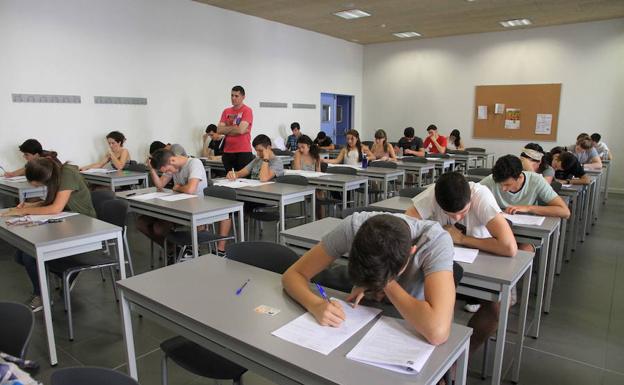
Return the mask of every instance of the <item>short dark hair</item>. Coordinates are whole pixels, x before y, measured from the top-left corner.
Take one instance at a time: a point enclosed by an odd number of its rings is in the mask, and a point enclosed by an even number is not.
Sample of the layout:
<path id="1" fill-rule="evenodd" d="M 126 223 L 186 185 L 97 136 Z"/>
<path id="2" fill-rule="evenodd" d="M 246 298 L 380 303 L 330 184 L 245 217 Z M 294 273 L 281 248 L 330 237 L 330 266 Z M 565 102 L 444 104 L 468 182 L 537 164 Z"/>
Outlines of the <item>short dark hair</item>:
<path id="1" fill-rule="evenodd" d="M 32 155 L 36 154 L 41 155 L 43 150 L 41 144 L 38 140 L 34 139 L 27 139 L 20 145 L 19 146 L 19 151 L 23 153 L 34 154 Z"/>
<path id="2" fill-rule="evenodd" d="M 409 226 L 403 219 L 389 214 L 380 214 L 367 219 L 360 227 L 356 233 L 349 253 L 348 272 L 353 284 L 374 291 L 381 291 L 389 281 L 396 278 L 401 270 L 408 262 L 411 255 L 411 248 L 413 243 Z"/>
<path id="3" fill-rule="evenodd" d="M 468 182 L 462 174 L 457 172 L 450 172 L 441 175 L 435 185 L 435 197 L 438 204 L 445 212 L 454 213 L 461 211 L 471 200 L 471 190 Z"/>
<path id="4" fill-rule="evenodd" d="M 270 147 L 271 145 L 271 141 L 269 137 L 267 135 L 263 134 L 259 134 L 254 138 L 252 142 L 252 146 L 255 147 L 259 145 L 261 145 L 265 147 Z"/>
<path id="5" fill-rule="evenodd" d="M 157 151 L 166 147 L 165 143 L 164 143 L 160 141 L 153 141 L 150 146 L 149 151 L 150 154 L 154 154 Z"/>
<path id="6" fill-rule="evenodd" d="M 492 169 L 492 175 L 494 182 L 499 183 L 503 182 L 510 178 L 517 179 L 519 178 L 523 170 L 522 163 L 519 158 L 513 155 L 506 155 L 498 159 Z"/>
<path id="7" fill-rule="evenodd" d="M 321 139 L 319 140 L 325 139 L 327 135 L 326 134 L 324 131 L 320 131 L 317 135 L 317 139 Z"/>
<path id="8" fill-rule="evenodd" d="M 175 156 L 173 152 L 169 150 L 163 148 L 158 150 L 151 154 L 150 160 L 150 164 L 152 168 L 158 170 L 162 167 L 168 164 L 171 157 Z"/>
<path id="9" fill-rule="evenodd" d="M 427 127 L 426 131 L 433 130 L 437 131 L 437 129 L 438 129 L 436 125 L 432 124 L 431 124 Z"/>
<path id="10" fill-rule="evenodd" d="M 108 139 L 112 139 L 116 142 L 121 144 L 122 146 L 126 139 L 124 135 L 121 132 L 117 131 L 112 131 L 106 135 L 107 140 Z"/>
<path id="11" fill-rule="evenodd" d="M 239 85 L 237 85 L 233 87 L 231 91 L 235 92 L 239 92 L 241 95 L 245 95 L 245 91 L 243 87 Z"/>
<path id="12" fill-rule="evenodd" d="M 586 133 L 580 133 L 577 137 L 577 141 L 583 139 L 588 139 L 591 137 Z"/>
<path id="13" fill-rule="evenodd" d="M 571 172 L 574 169 L 578 167 L 578 161 L 577 157 L 573 154 L 569 152 L 562 152 L 559 156 L 559 161 L 561 162 L 561 166 L 563 170 L 567 173 Z"/>
<path id="14" fill-rule="evenodd" d="M 295 128 L 300 130 L 300 124 L 297 122 L 292 122 L 290 126 L 291 130 L 294 130 Z"/>
<path id="15" fill-rule="evenodd" d="M 599 143 L 601 139 L 601 135 L 597 133 L 593 133 L 591 136 L 591 138 L 594 142 Z"/>
<path id="16" fill-rule="evenodd" d="M 217 132 L 217 126 L 214 124 L 210 124 L 206 127 L 205 131 L 206 133 Z"/>
<path id="17" fill-rule="evenodd" d="M 404 136 L 410 138 L 415 136 L 415 131 L 413 127 L 408 127 L 404 129 Z"/>
<path id="18" fill-rule="evenodd" d="M 576 145 L 580 147 L 584 150 L 586 151 L 591 149 L 593 146 L 590 138 L 588 136 L 587 138 L 579 139 L 576 144 Z"/>

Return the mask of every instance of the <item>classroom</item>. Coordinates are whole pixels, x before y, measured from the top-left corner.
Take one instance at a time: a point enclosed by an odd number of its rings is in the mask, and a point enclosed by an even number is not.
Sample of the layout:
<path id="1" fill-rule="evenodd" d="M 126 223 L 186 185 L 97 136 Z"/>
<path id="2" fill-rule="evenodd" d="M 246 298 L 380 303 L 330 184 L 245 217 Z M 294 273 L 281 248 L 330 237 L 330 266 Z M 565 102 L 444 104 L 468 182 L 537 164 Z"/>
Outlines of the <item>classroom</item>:
<path id="1" fill-rule="evenodd" d="M 624 232 L 624 134 L 620 118 L 624 89 L 624 1 L 618 0 L 507 1 L 469 0 L 430 1 L 144 0 L 79 1 L 7 0 L 0 1 L 0 298 L 0 385 L 117 384 L 121 385 L 278 384 L 624 384 L 624 264 L 619 253 Z"/>

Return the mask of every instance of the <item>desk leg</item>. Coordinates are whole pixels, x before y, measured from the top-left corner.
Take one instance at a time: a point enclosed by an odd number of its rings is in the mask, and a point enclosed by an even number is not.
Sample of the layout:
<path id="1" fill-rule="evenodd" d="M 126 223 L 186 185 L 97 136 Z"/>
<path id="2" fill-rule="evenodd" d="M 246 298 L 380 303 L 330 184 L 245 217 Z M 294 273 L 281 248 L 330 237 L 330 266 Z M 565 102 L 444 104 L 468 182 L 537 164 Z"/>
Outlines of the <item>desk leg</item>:
<path id="1" fill-rule="evenodd" d="M 496 343 L 494 359 L 494 364 L 492 378 L 492 385 L 498 385 L 501 383 L 502 375 L 503 357 L 505 345 L 506 334 L 509 311 L 509 306 L 511 286 L 507 285 L 503 285 L 502 288 L 499 315 L 499 320 L 496 338 Z"/>
<path id="2" fill-rule="evenodd" d="M 316 215 L 315 217 L 316 209 L 316 189 L 311 195 L 311 208 L 310 210 L 311 214 L 312 222 L 316 221 Z"/>
<path id="3" fill-rule="evenodd" d="M 342 211 L 346 210 L 347 209 L 348 193 L 347 189 L 345 185 L 343 185 L 342 198 Z M 331 192 L 328 191 L 328 194 L 331 198 Z M 355 196 L 355 191 L 353 192 L 354 196 Z M 367 185 L 367 181 L 365 184 Z M 336 213 L 333 214 L 336 215 Z"/>
<path id="4" fill-rule="evenodd" d="M 566 244 L 565 240 L 566 240 L 567 225 L 569 219 L 561 219 L 561 226 L 559 234 L 559 243 L 557 257 L 556 271 L 555 272 L 558 277 L 561 273 L 563 260 L 566 248 Z"/>
<path id="5" fill-rule="evenodd" d="M 407 176 L 407 172 L 405 172 L 401 177 L 401 189 L 404 189 L 405 187 L 405 180 Z"/>
<path id="6" fill-rule="evenodd" d="M 532 269 L 532 264 L 530 264 L 523 276 L 523 287 L 520 302 L 520 312 L 518 322 L 516 342 L 514 353 L 514 361 L 512 375 L 512 382 L 516 383 L 519 381 L 521 358 L 526 327 L 526 315 L 527 317 L 530 288 Z"/>
<path id="7" fill-rule="evenodd" d="M 25 200 L 26 199 L 25 194 L 24 192 L 18 190 L 18 199 L 20 203 L 23 203 Z"/>
<path id="8" fill-rule="evenodd" d="M 549 313 L 550 309 L 553 288 L 555 275 L 556 265 L 558 258 L 558 250 L 560 234 L 561 226 L 559 225 L 555 230 L 552 235 L 553 238 L 552 243 L 551 251 L 549 252 L 548 273 L 546 290 L 544 302 L 544 313 Z"/>
<path id="9" fill-rule="evenodd" d="M 605 185 L 604 190 L 603 204 L 606 204 L 606 202 L 608 199 L 608 190 L 609 178 L 610 174 L 611 164 L 609 163 L 606 167 Z"/>
<path id="10" fill-rule="evenodd" d="M 196 221 L 194 217 L 192 217 L 191 220 L 191 232 L 192 242 L 193 254 L 193 258 L 197 258 L 199 253 L 198 246 L 198 242 L 197 225 Z"/>
<path id="11" fill-rule="evenodd" d="M 244 242 L 245 238 L 244 229 L 244 210 L 245 209 L 241 208 L 238 210 L 239 230 L 239 242 Z"/>
<path id="12" fill-rule="evenodd" d="M 143 188 L 148 188 L 149 184 L 148 183 L 148 179 L 147 175 L 143 178 L 142 183 Z"/>
<path id="13" fill-rule="evenodd" d="M 138 376 L 134 343 L 130 306 L 126 298 L 123 290 L 120 290 L 120 304 L 122 316 L 122 323 L 125 345 L 126 343 L 126 351 L 128 366 L 128 374 L 136 380 L 138 380 Z"/>
<path id="14" fill-rule="evenodd" d="M 368 184 L 369 183 L 365 183 L 364 190 L 364 206 L 368 206 L 369 205 Z"/>
<path id="15" fill-rule="evenodd" d="M 283 201 L 281 200 L 280 199 L 279 205 L 280 225 L 280 231 L 285 231 L 285 206 Z M 278 240 L 280 235 L 278 233 Z"/>
<path id="16" fill-rule="evenodd" d="M 114 179 L 111 180 L 111 184 L 110 186 L 112 191 L 115 192 L 115 184 Z"/>
<path id="17" fill-rule="evenodd" d="M 58 363 L 55 345 L 54 331 L 53 329 L 51 313 L 51 308 L 48 283 L 45 265 L 44 256 L 37 253 L 36 257 L 38 273 L 40 285 L 41 296 L 43 304 L 43 308 L 45 325 L 48 345 L 50 359 L 50 363 L 53 367 Z"/>
<path id="18" fill-rule="evenodd" d="M 569 226 L 570 226 L 569 230 L 570 238 L 566 244 L 566 254 L 565 252 L 566 257 L 565 261 L 568 262 L 571 260 L 571 251 L 575 250 L 576 240 L 576 228 L 578 205 L 578 198 L 579 194 L 575 194 L 577 195 L 572 197 L 572 202 L 571 215 L 569 219 Z"/>
<path id="19" fill-rule="evenodd" d="M 469 353 L 469 347 L 470 339 L 468 339 L 462 348 L 462 352 L 458 358 L 456 362 L 456 377 L 454 383 L 456 385 L 465 385 L 467 380 L 467 373 Z"/>
<path id="20" fill-rule="evenodd" d="M 384 186 L 383 193 L 384 199 L 388 199 L 389 198 L 388 191 L 388 184 L 391 182 L 386 178 L 384 178 L 384 183 L 383 181 Z"/>
<path id="21" fill-rule="evenodd" d="M 127 275 L 126 271 L 126 267 L 124 249 L 123 236 L 121 232 L 120 231 L 117 235 L 116 240 L 116 244 L 117 248 L 116 250 L 119 263 L 120 280 L 121 279 L 126 279 Z"/>
<path id="22" fill-rule="evenodd" d="M 539 338 L 539 332 L 544 294 L 547 269 L 547 263 L 549 258 L 550 246 L 550 235 L 542 239 L 542 247 L 540 255 L 540 261 L 538 269 L 537 294 L 533 322 L 533 327 L 534 331 L 531 336 L 535 338 Z"/>

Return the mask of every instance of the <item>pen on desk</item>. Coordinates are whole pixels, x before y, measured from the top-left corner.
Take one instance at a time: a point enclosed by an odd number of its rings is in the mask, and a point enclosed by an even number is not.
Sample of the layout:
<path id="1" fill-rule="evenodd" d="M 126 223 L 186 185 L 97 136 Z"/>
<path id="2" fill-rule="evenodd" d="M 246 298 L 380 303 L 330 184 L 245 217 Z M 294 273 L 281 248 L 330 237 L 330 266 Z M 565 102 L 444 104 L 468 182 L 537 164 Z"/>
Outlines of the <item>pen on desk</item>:
<path id="1" fill-rule="evenodd" d="M 136 192 L 132 192 L 134 193 L 130 193 L 125 196 L 128 197 L 136 195 Z"/>
<path id="2" fill-rule="evenodd" d="M 250 280 L 250 278 L 248 278 L 241 286 L 241 287 L 236 290 L 236 295 L 239 296 Z"/>
<path id="3" fill-rule="evenodd" d="M 233 167 L 231 171 L 232 173 L 235 180 L 236 178 L 236 173 L 234 168 Z"/>
<path id="4" fill-rule="evenodd" d="M 327 296 L 322 286 L 321 286 L 317 283 L 315 283 L 316 286 L 320 294 L 323 298 L 324 299 L 331 303 L 330 299 Z"/>

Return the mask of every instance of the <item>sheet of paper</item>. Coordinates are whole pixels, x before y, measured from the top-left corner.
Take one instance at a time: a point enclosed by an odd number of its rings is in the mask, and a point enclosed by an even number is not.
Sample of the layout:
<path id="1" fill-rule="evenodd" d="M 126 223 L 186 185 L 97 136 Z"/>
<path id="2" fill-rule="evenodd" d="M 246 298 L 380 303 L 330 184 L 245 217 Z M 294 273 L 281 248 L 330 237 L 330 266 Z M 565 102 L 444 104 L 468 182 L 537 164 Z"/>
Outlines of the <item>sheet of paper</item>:
<path id="1" fill-rule="evenodd" d="M 525 225 L 540 226 L 544 221 L 546 217 L 540 216 L 527 215 L 519 214 L 511 214 L 503 213 L 504 217 L 509 220 L 514 224 L 519 225 Z"/>
<path id="2" fill-rule="evenodd" d="M 407 324 L 405 320 L 390 317 L 382 316 L 361 340 L 346 356 L 349 359 L 406 374 L 416 374 L 420 372 L 436 347 L 428 343 Z"/>
<path id="3" fill-rule="evenodd" d="M 519 129 L 520 127 L 520 109 L 512 108 L 507 108 L 506 111 L 506 116 L 504 128 L 507 129 Z"/>
<path id="4" fill-rule="evenodd" d="M 259 180 L 255 180 L 243 178 L 239 178 L 235 180 L 230 180 L 223 178 L 213 179 L 213 184 L 216 186 L 221 186 L 233 188 L 240 188 L 245 187 L 258 186 L 275 183 L 276 182 L 260 182 Z"/>
<path id="5" fill-rule="evenodd" d="M 332 174 L 327 173 L 312 171 L 299 170 L 295 170 L 285 169 L 284 172 L 285 175 L 299 175 L 310 178 L 315 178 Z"/>
<path id="6" fill-rule="evenodd" d="M 325 355 L 329 354 L 379 314 L 382 310 L 359 305 L 355 309 L 342 300 L 336 300 L 340 302 L 345 313 L 346 317 L 345 321 L 338 327 L 321 326 L 310 313 L 306 313 L 276 330 L 271 334 L 285 340 L 306 348 L 311 349 Z"/>
<path id="7" fill-rule="evenodd" d="M 495 105 L 495 109 L 494 113 L 497 114 L 504 114 L 505 104 L 500 103 L 496 103 Z"/>
<path id="8" fill-rule="evenodd" d="M 13 224 L 21 222 L 26 222 L 43 223 L 51 219 L 60 219 L 77 215 L 80 213 L 72 212 L 61 212 L 63 213 L 48 215 L 27 215 L 7 220 L 7 223 Z"/>
<path id="9" fill-rule="evenodd" d="M 170 192 L 151 192 L 153 193 L 148 193 L 136 195 L 128 197 L 127 196 L 128 199 L 139 200 L 147 200 L 165 197 L 166 196 L 172 195 L 172 193 Z"/>
<path id="10" fill-rule="evenodd" d="M 182 193 L 178 194 L 173 194 L 161 197 L 159 199 L 166 201 L 177 201 L 186 199 L 197 198 L 197 195 Z"/>
<path id="11" fill-rule="evenodd" d="M 353 168 L 359 170 L 363 169 L 361 168 L 363 167 L 355 165 L 341 164 L 328 164 L 328 167 L 348 167 Z"/>
<path id="12" fill-rule="evenodd" d="M 9 182 L 27 182 L 27 178 L 24 176 L 6 177 L 4 177 L 4 176 L 0 178 L 1 180 Z"/>
<path id="13" fill-rule="evenodd" d="M 473 263 L 477 256 L 480 250 L 476 249 L 459 247 L 454 247 L 454 256 L 453 260 L 459 262 L 469 263 Z"/>
<path id="14" fill-rule="evenodd" d="M 90 169 L 82 171 L 82 173 L 113 173 L 119 170 L 111 169 L 97 168 L 93 168 L 91 169 Z"/>
<path id="15" fill-rule="evenodd" d="M 486 120 L 488 112 L 486 111 L 488 110 L 486 105 L 482 105 L 478 106 L 478 120 Z"/>
<path id="16" fill-rule="evenodd" d="M 537 114 L 536 120 L 536 124 L 535 133 L 538 134 L 542 134 L 547 135 L 551 134 L 552 122 L 552 114 Z"/>
<path id="17" fill-rule="evenodd" d="M 562 187 L 565 188 L 571 188 L 572 186 L 572 184 L 562 184 Z"/>

